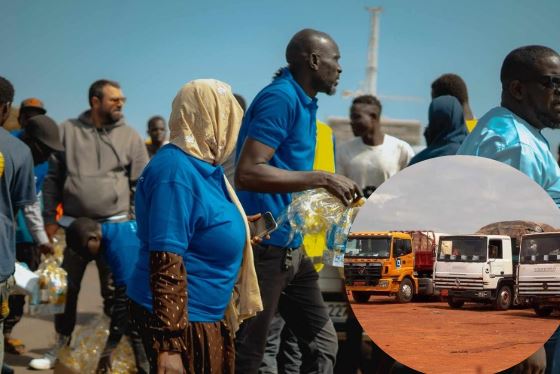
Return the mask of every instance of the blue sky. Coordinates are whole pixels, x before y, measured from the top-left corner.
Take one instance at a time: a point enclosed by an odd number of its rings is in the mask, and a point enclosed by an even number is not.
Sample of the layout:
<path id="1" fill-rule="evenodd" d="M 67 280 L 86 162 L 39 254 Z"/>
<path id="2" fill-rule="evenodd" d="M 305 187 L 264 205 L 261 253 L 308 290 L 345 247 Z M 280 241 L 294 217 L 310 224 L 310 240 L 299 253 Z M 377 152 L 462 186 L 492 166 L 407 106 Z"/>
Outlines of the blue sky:
<path id="1" fill-rule="evenodd" d="M 549 224 L 560 229 L 560 211 L 553 201 L 541 187 L 528 177 L 512 167 L 496 161 L 484 158 L 471 156 L 447 156 L 432 159 L 406 168 L 389 179 L 378 188 L 359 212 L 352 226 L 351 231 L 431 230 L 451 234 L 471 234 L 490 223 L 513 220 L 523 220 Z M 433 170 L 438 170 L 438 177 L 434 179 Z"/>
<path id="2" fill-rule="evenodd" d="M 513 48 L 528 44 L 543 44 L 560 51 L 560 0 L 494 1 L 473 0 L 466 2 L 435 0 L 416 1 L 310 0 L 269 1 L 265 0 L 212 0 L 200 1 L 170 0 L 158 2 L 138 1 L 8 0 L 3 2 L 0 14 L 0 32 L 2 36 L 2 57 L 0 61 L 0 75 L 7 77 L 16 86 L 16 102 L 33 95 L 43 99 L 51 116 L 58 121 L 75 116 L 87 107 L 87 89 L 94 80 L 104 77 L 119 81 L 129 101 L 124 111 L 130 123 L 144 135 L 145 123 L 151 115 L 160 114 L 168 118 L 172 99 L 182 84 L 193 79 L 210 77 L 224 80 L 250 101 L 262 87 L 268 83 L 276 69 L 284 65 L 284 49 L 291 36 L 300 29 L 310 27 L 330 33 L 340 46 L 343 71 L 338 92 L 334 97 L 319 96 L 319 117 L 324 119 L 332 115 L 346 115 L 350 100 L 341 96 L 341 91 L 358 89 L 365 78 L 369 22 L 365 6 L 380 6 L 384 8 L 380 21 L 378 94 L 383 95 L 413 96 L 421 98 L 418 102 L 384 100 L 384 115 L 394 118 L 410 118 L 426 123 L 431 81 L 442 73 L 453 72 L 462 75 L 469 87 L 472 107 L 478 118 L 500 101 L 499 71 L 503 58 Z M 560 139 L 560 134 L 553 134 L 551 143 L 554 147 Z"/>

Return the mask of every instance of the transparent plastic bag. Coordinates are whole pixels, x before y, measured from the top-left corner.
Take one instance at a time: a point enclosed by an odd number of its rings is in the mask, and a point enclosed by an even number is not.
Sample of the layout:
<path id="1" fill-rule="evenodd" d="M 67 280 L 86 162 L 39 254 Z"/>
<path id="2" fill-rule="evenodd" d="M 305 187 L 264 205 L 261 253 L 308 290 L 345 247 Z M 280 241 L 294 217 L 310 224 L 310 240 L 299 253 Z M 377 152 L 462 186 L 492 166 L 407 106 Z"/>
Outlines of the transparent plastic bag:
<path id="1" fill-rule="evenodd" d="M 94 318 L 84 326 L 79 327 L 73 335 L 71 346 L 64 348 L 60 353 L 58 358 L 62 364 L 80 373 L 95 373 L 100 356 L 103 351 L 107 339 L 109 334 L 110 320 L 105 314 Z M 112 369 L 111 373 L 117 374 L 136 373 L 136 366 L 132 349 L 127 339 L 123 338 L 112 354 Z"/>
<path id="2" fill-rule="evenodd" d="M 365 198 L 359 199 L 350 206 L 346 206 L 336 197 L 324 189 L 315 189 L 292 194 L 292 202 L 278 218 L 279 224 L 289 221 L 291 229 L 289 242 L 298 234 L 305 235 L 315 235 L 324 232 L 327 238 L 326 245 L 326 250 L 323 251 L 323 263 L 334 266 L 342 267 L 347 237 L 352 223 L 358 210 L 365 202 Z"/>
<path id="3" fill-rule="evenodd" d="M 46 256 L 35 273 L 39 276 L 39 288 L 31 296 L 29 306 L 29 313 L 32 315 L 49 315 L 63 313 L 66 301 L 67 287 L 67 273 L 60 265 L 56 258 L 52 256 Z"/>

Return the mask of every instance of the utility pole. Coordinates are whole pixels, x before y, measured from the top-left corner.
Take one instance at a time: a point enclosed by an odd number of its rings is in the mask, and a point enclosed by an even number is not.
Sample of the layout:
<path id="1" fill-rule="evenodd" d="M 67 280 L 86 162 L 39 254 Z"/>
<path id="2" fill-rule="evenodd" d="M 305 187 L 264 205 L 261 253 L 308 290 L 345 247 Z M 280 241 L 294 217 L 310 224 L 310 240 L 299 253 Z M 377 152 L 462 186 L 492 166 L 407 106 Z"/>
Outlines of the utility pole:
<path id="1" fill-rule="evenodd" d="M 366 70 L 366 74 L 365 91 L 367 94 L 376 95 L 377 83 L 378 59 L 379 22 L 379 15 L 382 11 L 382 7 L 366 7 L 366 10 L 370 13 L 371 17 L 370 34 L 368 46 L 368 64 Z"/>

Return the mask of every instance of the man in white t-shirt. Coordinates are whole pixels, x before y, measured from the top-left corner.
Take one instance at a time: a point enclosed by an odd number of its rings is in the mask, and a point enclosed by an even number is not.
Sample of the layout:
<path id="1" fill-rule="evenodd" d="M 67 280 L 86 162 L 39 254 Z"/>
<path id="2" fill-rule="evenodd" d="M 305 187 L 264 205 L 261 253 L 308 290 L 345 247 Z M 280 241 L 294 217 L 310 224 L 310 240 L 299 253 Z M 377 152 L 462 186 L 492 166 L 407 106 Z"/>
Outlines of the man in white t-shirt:
<path id="1" fill-rule="evenodd" d="M 386 134 L 381 130 L 380 119 L 382 106 L 379 100 L 371 95 L 365 95 L 354 98 L 350 110 L 350 119 L 353 132 L 357 137 L 340 146 L 337 152 L 336 161 L 336 172 L 353 180 L 363 191 L 366 198 L 386 180 L 407 166 L 410 160 L 414 155 L 414 151 L 408 143 Z"/>

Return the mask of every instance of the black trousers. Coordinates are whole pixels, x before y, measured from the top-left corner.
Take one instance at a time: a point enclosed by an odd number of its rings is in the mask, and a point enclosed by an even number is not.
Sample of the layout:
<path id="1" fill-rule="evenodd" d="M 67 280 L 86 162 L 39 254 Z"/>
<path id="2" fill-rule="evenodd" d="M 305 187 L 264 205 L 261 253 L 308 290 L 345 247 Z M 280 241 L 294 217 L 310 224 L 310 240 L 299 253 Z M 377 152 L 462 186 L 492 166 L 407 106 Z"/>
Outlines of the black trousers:
<path id="1" fill-rule="evenodd" d="M 75 326 L 76 322 L 77 307 L 78 297 L 81 286 L 82 279 L 89 261 L 80 256 L 69 247 L 65 247 L 62 268 L 67 271 L 67 282 L 68 286 L 65 309 L 63 313 L 55 315 L 55 329 L 57 333 L 67 336 L 71 336 Z M 98 256 L 95 260 L 97 266 L 103 301 L 103 308 L 104 312 L 107 316 L 111 316 L 111 309 L 113 304 L 114 290 L 111 271 L 103 256 Z"/>
<path id="2" fill-rule="evenodd" d="M 311 261 L 300 248 L 293 250 L 271 246 L 253 245 L 254 259 L 264 310 L 256 316 L 243 323 L 236 337 L 236 373 L 245 374 L 257 373 L 262 360 L 270 324 L 277 310 L 290 329 L 298 339 L 302 355 L 301 373 L 332 373 L 334 366 L 338 347 L 337 336 L 320 291 L 318 283 L 318 275 Z M 286 263 L 286 255 L 291 251 L 292 260 Z"/>
<path id="3" fill-rule="evenodd" d="M 131 321 L 131 316 L 129 310 L 129 299 L 126 293 L 126 286 L 115 286 L 113 307 L 111 312 L 109 334 L 103 354 L 109 354 L 114 351 L 123 336 L 127 336 L 133 349 L 138 374 L 145 374 L 149 373 L 149 364 L 140 333 Z"/>

